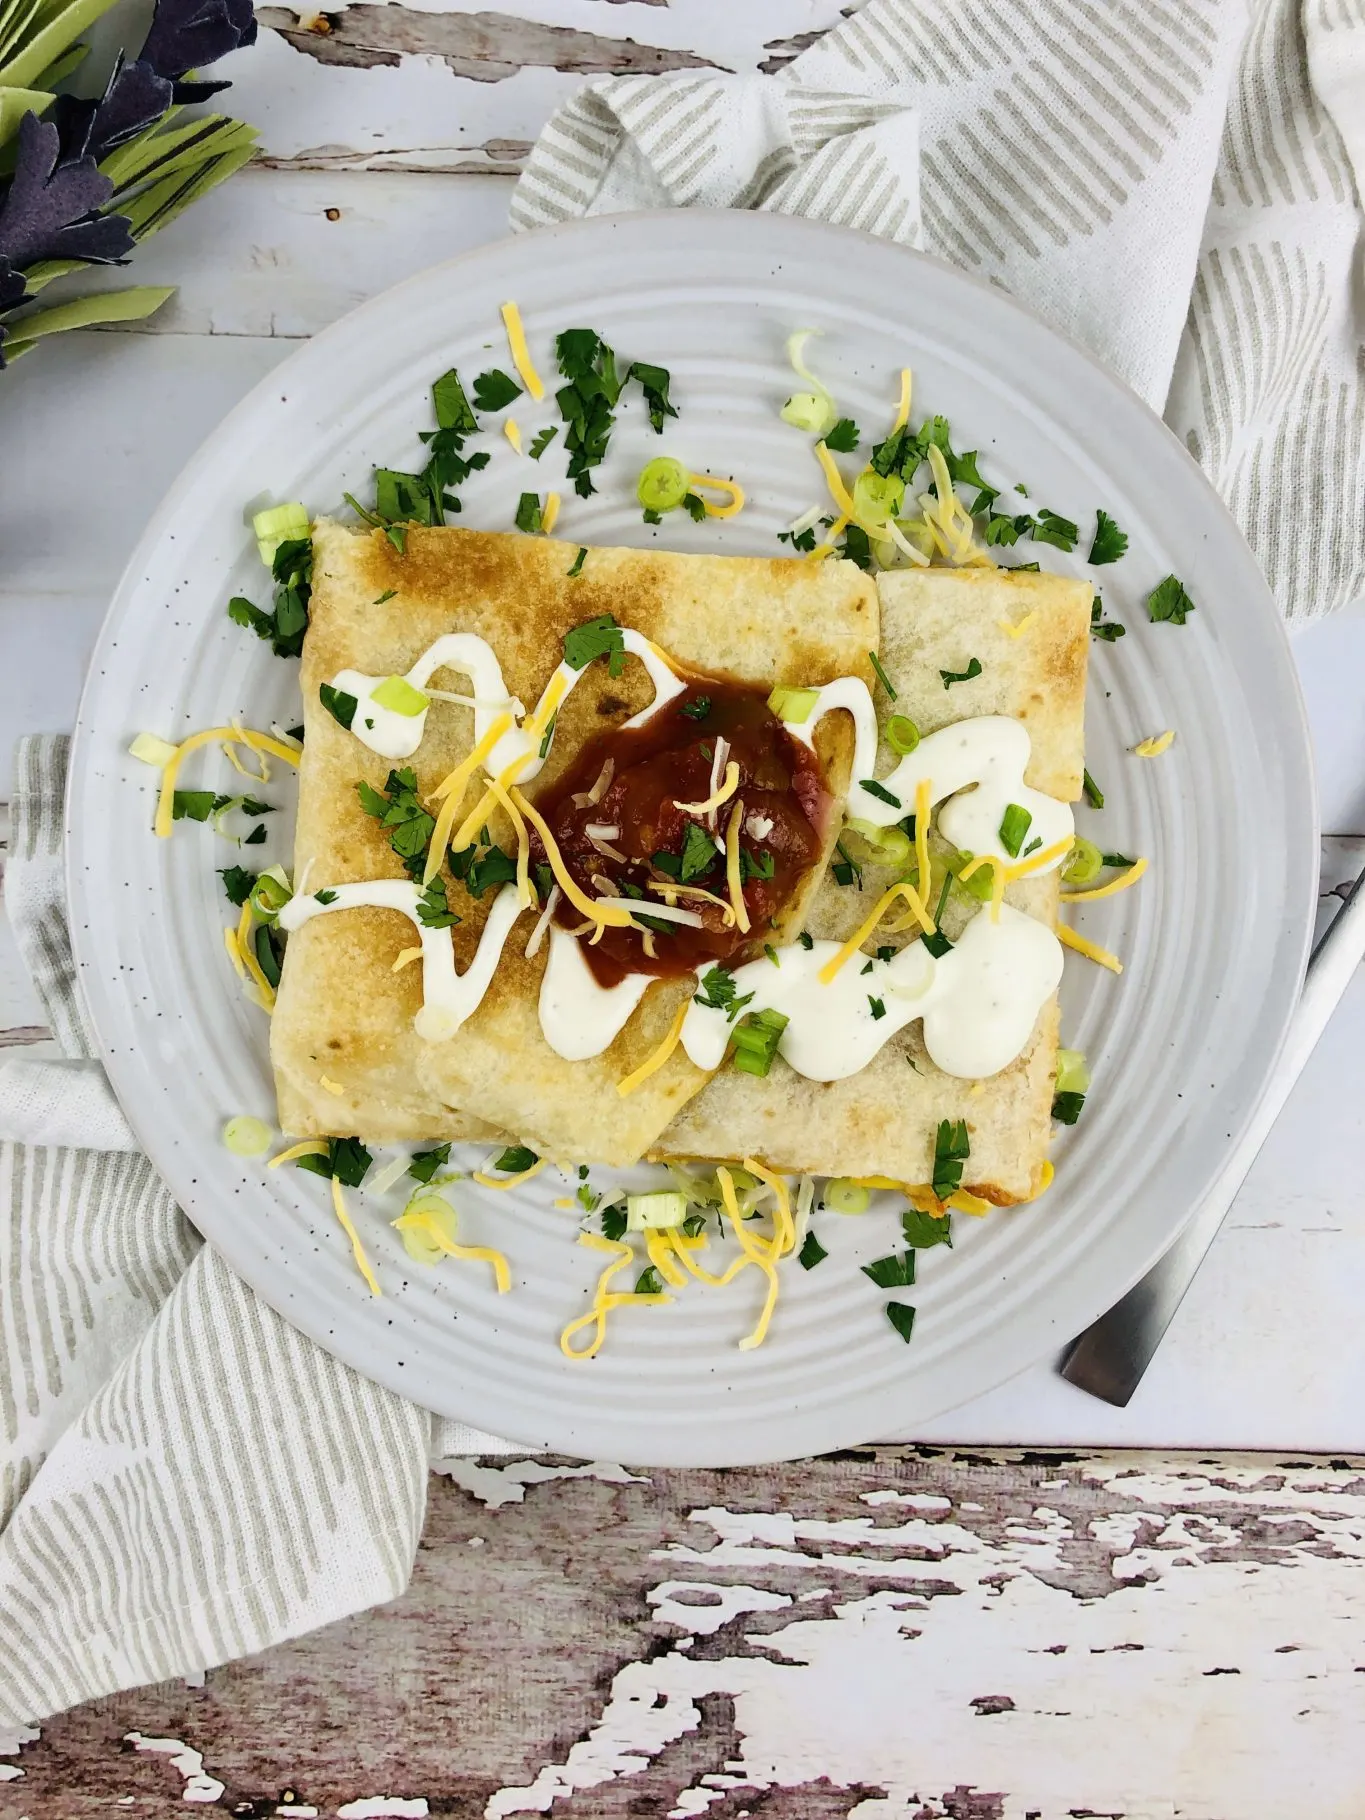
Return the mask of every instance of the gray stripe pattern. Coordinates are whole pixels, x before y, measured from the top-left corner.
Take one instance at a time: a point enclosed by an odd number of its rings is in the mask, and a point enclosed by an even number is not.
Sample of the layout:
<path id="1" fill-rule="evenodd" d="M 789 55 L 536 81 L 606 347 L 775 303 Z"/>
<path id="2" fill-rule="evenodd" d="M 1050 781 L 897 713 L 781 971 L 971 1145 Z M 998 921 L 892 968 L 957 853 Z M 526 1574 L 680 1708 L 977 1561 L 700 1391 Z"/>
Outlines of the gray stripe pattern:
<path id="1" fill-rule="evenodd" d="M 427 1413 L 358 1377 L 288 1326 L 203 1246 L 144 1156 L 132 1152 L 0 1141 L 0 1730 L 122 1687 L 191 1674 L 398 1594 L 408 1581 L 422 1519 L 432 1420 Z M 70 1056 L 93 1053 L 66 935 L 62 875 L 63 797 L 69 742 L 27 739 L 17 751 L 7 906 L 51 1023 Z M 101 1071 L 73 1069 L 71 1095 L 100 1084 Z M 442 1448 L 466 1446 L 473 1437 L 442 1432 Z M 0 1126 L 15 1106 L 0 1093 Z"/>
<path id="2" fill-rule="evenodd" d="M 1236 513 L 1291 620 L 1326 612 L 1365 590 L 1365 470 L 1362 465 L 1362 326 L 1350 274 L 1360 266 L 1360 177 L 1365 158 L 1365 0 L 1028 0 L 871 0 L 773 77 L 698 74 L 597 80 L 581 90 L 544 130 L 512 199 L 511 226 L 522 229 L 583 214 L 672 206 L 752 207 L 811 215 L 926 248 L 1016 295 L 1096 354 L 1169 418 Z"/>

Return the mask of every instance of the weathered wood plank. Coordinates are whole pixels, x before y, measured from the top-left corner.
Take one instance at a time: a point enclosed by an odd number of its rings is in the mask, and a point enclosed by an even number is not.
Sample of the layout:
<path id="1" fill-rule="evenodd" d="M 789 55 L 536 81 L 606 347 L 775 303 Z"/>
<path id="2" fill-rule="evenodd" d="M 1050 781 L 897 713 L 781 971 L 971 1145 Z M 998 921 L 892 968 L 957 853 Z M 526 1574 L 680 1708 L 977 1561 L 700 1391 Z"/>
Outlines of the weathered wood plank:
<path id="1" fill-rule="evenodd" d="M 162 1687 L 114 1697 L 55 1720 L 8 1760 L 23 1772 L 0 1796 L 0 1814 L 78 1820 L 128 1804 L 147 1817 L 184 1812 L 184 1801 L 260 1816 L 290 1806 L 347 1816 L 349 1804 L 388 1795 L 412 1804 L 392 1812 L 495 1816 L 550 1809 L 564 1820 L 632 1815 L 911 1816 L 985 1820 L 1075 1814 L 1358 1817 L 1361 1673 L 1365 1673 L 1365 1462 L 913 1450 L 866 1451 L 765 1470 L 569 1477 L 526 1483 L 525 1462 L 457 1462 L 435 1480 L 413 1587 L 398 1602 L 210 1675 L 204 1688 Z M 179 1742 L 201 1758 L 135 1750 L 131 1734 Z"/>

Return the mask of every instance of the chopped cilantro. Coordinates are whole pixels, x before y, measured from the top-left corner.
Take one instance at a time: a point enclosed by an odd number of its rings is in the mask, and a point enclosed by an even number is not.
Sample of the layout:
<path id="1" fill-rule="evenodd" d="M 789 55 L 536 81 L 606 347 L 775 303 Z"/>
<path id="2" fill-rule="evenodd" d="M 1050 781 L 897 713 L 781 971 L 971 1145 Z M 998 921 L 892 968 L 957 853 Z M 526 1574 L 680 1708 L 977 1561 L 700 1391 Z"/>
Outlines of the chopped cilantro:
<path id="1" fill-rule="evenodd" d="M 635 1283 L 634 1290 L 635 1295 L 658 1295 L 663 1293 L 662 1281 L 656 1266 L 650 1265 L 641 1272 Z"/>
<path id="2" fill-rule="evenodd" d="M 699 989 L 694 995 L 694 1001 L 704 1008 L 724 1011 L 731 1022 L 751 1000 L 754 994 L 738 995 L 733 974 L 727 969 L 717 964 L 712 966 L 702 978 Z"/>
<path id="3" fill-rule="evenodd" d="M 579 495 L 586 498 L 595 490 L 590 472 L 604 459 L 623 382 L 617 375 L 614 351 L 591 329 L 569 329 L 556 337 L 556 358 L 565 383 L 555 394 L 566 427 L 567 471 Z"/>
<path id="4" fill-rule="evenodd" d="M 911 1340 L 915 1319 L 915 1307 L 893 1301 L 886 1304 L 885 1312 L 889 1321 L 903 1341 L 908 1344 Z"/>
<path id="5" fill-rule="evenodd" d="M 543 904 L 547 901 L 554 887 L 553 868 L 547 863 L 541 862 L 531 869 L 539 900 Z"/>
<path id="6" fill-rule="evenodd" d="M 1074 550 L 1080 532 L 1076 524 L 1047 509 L 1041 509 L 1031 531 L 1033 541 L 1046 543 L 1066 552 Z"/>
<path id="7" fill-rule="evenodd" d="M 863 1272 L 880 1288 L 910 1287 L 914 1285 L 916 1275 L 914 1250 L 908 1250 L 903 1253 L 883 1257 L 861 1267 Z"/>
<path id="8" fill-rule="evenodd" d="M 435 382 L 432 388 L 433 409 L 439 429 L 465 435 L 475 434 L 479 426 L 465 394 L 457 369 L 451 368 Z"/>
<path id="9" fill-rule="evenodd" d="M 1087 769 L 1083 773 L 1083 790 L 1086 798 L 1095 809 L 1103 809 L 1105 800 L 1104 794 Z"/>
<path id="10" fill-rule="evenodd" d="M 397 590 L 390 588 L 381 593 L 372 604 L 377 605 L 384 604 L 396 596 Z"/>
<path id="11" fill-rule="evenodd" d="M 587 553 L 586 547 L 579 547 L 573 564 L 567 573 L 567 578 L 574 578 L 580 575 Z"/>
<path id="12" fill-rule="evenodd" d="M 230 799 L 210 791 L 188 791 L 176 790 L 173 794 L 173 820 L 187 819 L 202 823 L 207 821 L 215 811 L 226 806 Z"/>
<path id="13" fill-rule="evenodd" d="M 745 882 L 754 878 L 769 880 L 773 878 L 775 873 L 775 857 L 770 851 L 753 852 L 741 846 L 739 858 L 741 882 Z"/>
<path id="14" fill-rule="evenodd" d="M 623 1202 L 613 1201 L 601 1208 L 601 1224 L 603 1236 L 612 1241 L 616 1242 L 622 1239 L 627 1227 L 627 1209 Z"/>
<path id="15" fill-rule="evenodd" d="M 1103 601 L 1097 593 L 1092 600 L 1090 630 L 1090 635 L 1103 641 L 1112 643 L 1125 635 L 1126 629 L 1121 623 L 1103 620 Z"/>
<path id="16" fill-rule="evenodd" d="M 709 871 L 719 856 L 713 840 L 697 823 L 688 821 L 680 863 L 679 882 L 686 883 L 700 877 Z"/>
<path id="17" fill-rule="evenodd" d="M 841 551 L 843 557 L 865 571 L 870 571 L 873 565 L 870 544 L 867 532 L 856 524 L 849 524 L 845 531 Z"/>
<path id="18" fill-rule="evenodd" d="M 860 436 L 859 428 L 854 420 L 845 417 L 838 419 L 823 439 L 827 448 L 834 452 L 849 453 L 856 449 Z"/>
<path id="19" fill-rule="evenodd" d="M 1149 594 L 1146 602 L 1150 620 L 1154 622 L 1166 622 L 1185 625 L 1188 613 L 1195 610 L 1195 605 L 1181 582 L 1172 574 L 1164 578 Z"/>
<path id="20" fill-rule="evenodd" d="M 1099 566 L 1117 561 L 1126 553 L 1128 546 L 1128 537 L 1108 514 L 1101 509 L 1096 513 L 1096 527 L 1088 557 L 1089 564 Z"/>
<path id="21" fill-rule="evenodd" d="M 960 672 L 953 672 L 945 670 L 939 671 L 945 690 L 958 683 L 970 680 L 982 674 L 982 666 L 978 658 L 973 657 L 968 660 L 967 668 Z"/>
<path id="22" fill-rule="evenodd" d="M 696 492 L 688 491 L 683 498 L 682 505 L 694 522 L 703 523 L 708 515 L 704 500 Z"/>
<path id="23" fill-rule="evenodd" d="M 970 1144 L 965 1119 L 954 1122 L 944 1120 L 939 1123 L 936 1134 L 932 1181 L 933 1192 L 941 1201 L 960 1187 L 963 1165 L 970 1154 Z"/>
<path id="24" fill-rule="evenodd" d="M 582 1181 L 576 1191 L 576 1199 L 585 1212 L 590 1213 L 594 1212 L 601 1203 L 603 1197 L 600 1193 L 594 1192 L 587 1181 Z"/>
<path id="25" fill-rule="evenodd" d="M 878 1021 L 886 1016 L 886 1008 L 883 1000 L 869 995 L 868 1000 L 873 1020 Z"/>
<path id="26" fill-rule="evenodd" d="M 665 417 L 677 417 L 678 413 L 669 400 L 671 376 L 668 370 L 660 366 L 636 361 L 632 364 L 626 375 L 626 383 L 634 381 L 639 384 L 643 393 L 651 425 L 656 433 L 662 433 Z"/>
<path id="27" fill-rule="evenodd" d="M 478 900 L 493 886 L 511 882 L 516 878 L 516 859 L 497 846 L 489 846 L 481 854 L 472 846 L 450 854 L 450 863 L 453 874 L 463 882 L 470 896 Z"/>
<path id="28" fill-rule="evenodd" d="M 477 376 L 473 384 L 473 404 L 475 411 L 498 412 L 522 394 L 523 388 L 516 380 L 500 369 L 492 369 Z"/>
<path id="29" fill-rule="evenodd" d="M 763 951 L 767 959 L 775 966 L 780 967 L 780 959 L 777 951 L 771 943 L 765 943 Z"/>
<path id="30" fill-rule="evenodd" d="M 901 1214 L 902 1235 L 906 1246 L 916 1249 L 926 1249 L 942 1244 L 952 1247 L 951 1220 L 949 1214 L 936 1215 L 908 1205 Z"/>
<path id="31" fill-rule="evenodd" d="M 877 655 L 874 651 L 869 650 L 868 657 L 876 675 L 887 695 L 893 701 L 897 699 L 897 691 L 890 681 Z"/>
<path id="32" fill-rule="evenodd" d="M 558 433 L 558 426 L 550 425 L 537 432 L 526 452 L 530 458 L 538 461 Z"/>
<path id="33" fill-rule="evenodd" d="M 1103 853 L 1102 858 L 1102 865 L 1106 867 L 1128 869 L 1137 863 L 1135 859 L 1119 853 Z"/>
<path id="34" fill-rule="evenodd" d="M 547 756 L 554 737 L 558 714 L 558 710 L 556 709 L 546 726 L 538 751 L 538 758 L 543 761 Z"/>
<path id="35" fill-rule="evenodd" d="M 359 705 L 357 697 L 347 692 L 338 690 L 329 684 L 325 683 L 319 686 L 319 698 L 323 706 L 344 729 L 350 730 Z"/>
<path id="36" fill-rule="evenodd" d="M 380 822 L 388 834 L 391 847 L 402 861 L 411 878 L 417 879 L 424 869 L 427 849 L 436 823 L 418 799 L 416 778 L 411 769 L 390 770 L 382 794 L 364 780 L 358 780 L 357 790 L 362 809 Z"/>
<path id="37" fill-rule="evenodd" d="M 449 908 L 445 882 L 437 876 L 421 892 L 417 905 L 418 922 L 425 928 L 437 929 L 455 927 L 462 919 Z"/>
<path id="38" fill-rule="evenodd" d="M 530 534 L 539 533 L 542 528 L 542 512 L 538 495 L 533 492 L 524 492 L 520 494 L 515 516 L 515 525 L 518 530 Z"/>
<path id="39" fill-rule="evenodd" d="M 679 714 L 692 720 L 699 722 L 707 718 L 711 711 L 712 705 L 711 697 L 702 695 L 689 702 L 684 703 L 678 710 Z"/>
<path id="40" fill-rule="evenodd" d="M 812 525 L 799 532 L 789 530 L 778 533 L 778 541 L 789 543 L 794 550 L 804 553 L 812 552 L 816 547 L 815 527 Z"/>
<path id="41" fill-rule="evenodd" d="M 257 875 L 237 865 L 219 869 L 219 875 L 222 879 L 225 893 L 232 904 L 239 907 L 245 903 L 256 881 Z"/>
<path id="42" fill-rule="evenodd" d="M 1085 1102 L 1086 1094 L 1079 1092 L 1070 1091 L 1056 1094 L 1053 1100 L 1051 1114 L 1053 1119 L 1069 1126 L 1074 1125 L 1078 1119 Z"/>
<path id="43" fill-rule="evenodd" d="M 335 902 L 337 898 L 337 891 L 329 889 L 321 889 L 313 894 L 316 901 L 324 906 Z"/>
<path id="44" fill-rule="evenodd" d="M 323 1155 L 308 1155 L 296 1159 L 299 1168 L 329 1179 L 334 1177 L 345 1187 L 360 1188 L 373 1160 L 371 1153 L 356 1137 L 327 1138 L 327 1153 Z"/>
<path id="45" fill-rule="evenodd" d="M 242 844 L 247 845 L 263 844 L 266 838 L 266 831 L 263 825 L 259 825 L 251 830 L 243 839 Z"/>
<path id="46" fill-rule="evenodd" d="M 520 1174 L 533 1167 L 540 1160 L 538 1154 L 524 1145 L 517 1145 L 506 1148 L 490 1167 L 501 1173 Z"/>
<path id="47" fill-rule="evenodd" d="M 798 935 L 798 940 L 803 949 L 807 951 L 811 951 L 814 945 L 813 938 L 809 933 L 803 931 Z"/>
<path id="48" fill-rule="evenodd" d="M 609 658 L 609 675 L 618 676 L 624 664 L 624 647 L 622 629 L 609 612 L 583 623 L 568 632 L 563 640 L 564 660 L 574 671 L 581 671 L 590 663 L 603 656 Z"/>
<path id="49" fill-rule="evenodd" d="M 447 1142 L 430 1149 L 414 1152 L 409 1161 L 407 1173 L 421 1184 L 429 1184 L 439 1169 L 443 1168 L 449 1161 L 451 1145 Z"/>
<path id="50" fill-rule="evenodd" d="M 840 856 L 839 860 L 832 863 L 830 869 L 837 884 L 842 887 L 862 884 L 862 869 L 848 854 L 840 838 L 836 843 L 836 850 Z"/>
<path id="51" fill-rule="evenodd" d="M 809 1271 L 815 1267 L 828 1256 L 828 1252 L 820 1243 L 813 1232 L 808 1231 L 798 1254 L 798 1261 L 802 1268 Z"/>

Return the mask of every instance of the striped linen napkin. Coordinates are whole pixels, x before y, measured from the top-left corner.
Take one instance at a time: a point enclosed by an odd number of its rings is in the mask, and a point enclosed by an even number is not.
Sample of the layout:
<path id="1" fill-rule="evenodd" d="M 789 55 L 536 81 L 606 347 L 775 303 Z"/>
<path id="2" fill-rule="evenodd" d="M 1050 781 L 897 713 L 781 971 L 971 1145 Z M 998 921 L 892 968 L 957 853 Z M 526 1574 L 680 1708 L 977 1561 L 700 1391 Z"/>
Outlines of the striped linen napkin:
<path id="1" fill-rule="evenodd" d="M 78 989 L 67 929 L 63 871 L 63 800 L 69 741 L 61 737 L 25 739 L 17 750 L 5 906 L 64 1060 L 9 1059 L 0 1064 L 0 1734 L 115 1689 L 188 1676 L 398 1595 L 408 1582 L 423 1518 L 429 1464 L 451 1455 L 511 1452 L 509 1444 L 433 1416 L 344 1367 L 275 1314 L 203 1244 L 139 1150 L 101 1070 Z"/>
<path id="2" fill-rule="evenodd" d="M 511 226 L 522 230 L 582 215 L 674 206 L 754 208 L 817 217 L 920 247 L 1011 293 L 1099 357 L 1159 412 L 1206 470 L 1242 527 L 1288 620 L 1303 623 L 1365 594 L 1365 336 L 1358 283 L 1365 162 L 1365 0 L 1197 0 L 872 0 L 775 76 L 696 73 L 595 79 L 573 96 L 544 128 L 512 199 Z"/>

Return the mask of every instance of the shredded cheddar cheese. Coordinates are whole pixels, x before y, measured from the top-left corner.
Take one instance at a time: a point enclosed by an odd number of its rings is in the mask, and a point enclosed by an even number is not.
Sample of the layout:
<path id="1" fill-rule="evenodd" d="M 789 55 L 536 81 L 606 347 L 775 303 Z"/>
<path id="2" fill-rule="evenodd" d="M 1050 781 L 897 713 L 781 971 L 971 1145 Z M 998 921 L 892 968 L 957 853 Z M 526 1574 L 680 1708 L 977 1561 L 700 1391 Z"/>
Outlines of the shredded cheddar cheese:
<path id="1" fill-rule="evenodd" d="M 420 945 L 401 950 L 392 965 L 391 972 L 396 973 L 402 970 L 413 962 L 421 959 L 423 951 Z"/>
<path id="2" fill-rule="evenodd" d="M 542 532 L 547 535 L 551 534 L 557 521 L 561 505 L 561 496 L 555 492 L 549 492 L 542 513 Z"/>
<path id="3" fill-rule="evenodd" d="M 930 779 L 921 779 L 916 787 L 915 806 L 915 848 L 918 873 L 917 886 L 926 906 L 930 898 L 932 881 L 928 840 L 932 800 L 932 785 Z"/>
<path id="4" fill-rule="evenodd" d="M 510 354 L 517 371 L 532 399 L 538 402 L 545 397 L 544 385 L 532 361 L 518 307 L 514 301 L 508 301 L 501 306 L 501 315 L 507 335 Z"/>
<path id="5" fill-rule="evenodd" d="M 889 433 L 893 435 L 907 424 L 911 407 L 913 379 L 911 369 L 907 367 L 901 370 L 899 400 L 895 417 Z"/>
<path id="6" fill-rule="evenodd" d="M 516 1187 L 540 1173 L 547 1165 L 547 1159 L 540 1158 L 526 1170 L 509 1176 L 490 1177 L 485 1171 L 473 1171 L 470 1178 L 484 1187 L 500 1191 L 508 1190 Z"/>
<path id="7" fill-rule="evenodd" d="M 260 993 L 264 1009 L 269 1013 L 273 1012 L 276 999 L 276 994 L 260 965 L 250 938 L 253 925 L 252 911 L 248 900 L 243 906 L 235 936 L 237 950 L 248 974 Z"/>
<path id="8" fill-rule="evenodd" d="M 154 824 L 156 836 L 168 839 L 172 831 L 175 785 L 181 763 L 189 752 L 216 741 L 224 744 L 225 750 L 230 744 L 240 743 L 255 751 L 272 754 L 297 767 L 299 760 L 299 750 L 269 735 L 235 725 L 210 728 L 191 735 L 179 744 L 162 769 L 162 780 Z"/>
<path id="9" fill-rule="evenodd" d="M 909 904 L 924 933 L 932 935 L 935 931 L 934 920 L 925 907 L 914 887 L 906 881 L 900 881 L 886 891 L 863 923 L 843 945 L 836 955 L 821 968 L 818 977 L 822 984 L 830 984 L 844 965 L 861 949 L 862 943 L 870 937 L 892 904 L 902 898 Z"/>
<path id="10" fill-rule="evenodd" d="M 784 1180 L 753 1158 L 745 1157 L 743 1166 L 773 1192 L 776 1203 L 774 1218 L 775 1236 L 775 1255 L 780 1258 L 795 1248 L 795 1230 L 788 1188 Z"/>
<path id="11" fill-rule="evenodd" d="M 815 443 L 815 452 L 825 477 L 829 491 L 844 523 L 857 522 L 856 508 L 832 455 L 823 439 Z"/>
<path id="12" fill-rule="evenodd" d="M 964 1189 L 958 1189 L 948 1196 L 944 1205 L 955 1210 L 969 1214 L 975 1217 L 983 1217 L 995 1210 L 993 1203 Z"/>
<path id="13" fill-rule="evenodd" d="M 1055 1167 L 1050 1159 L 1044 1159 L 1040 1166 L 1038 1174 L 1039 1184 L 1030 1198 L 1035 1201 L 1050 1188 L 1055 1178 Z"/>
<path id="14" fill-rule="evenodd" d="M 1007 882 L 1014 882 L 1045 868 L 1064 856 L 1074 844 L 1074 837 L 1068 837 L 1043 849 L 1029 858 L 1007 868 Z"/>
<path id="15" fill-rule="evenodd" d="M 510 797 L 540 837 L 555 878 L 570 903 L 597 926 L 631 927 L 631 918 L 627 912 L 617 909 L 602 909 L 583 892 L 568 870 L 552 834 L 541 815 L 519 790 L 512 788 Z"/>
<path id="16" fill-rule="evenodd" d="M 717 504 L 708 499 L 703 501 L 707 517 L 726 519 L 735 516 L 741 511 L 745 503 L 745 492 L 737 482 L 703 473 L 688 473 L 688 484 L 693 491 L 704 490 L 717 491 L 725 495 L 724 503 Z"/>
<path id="17" fill-rule="evenodd" d="M 463 1245 L 452 1239 L 432 1213 L 420 1211 L 420 1201 L 417 1210 L 404 1213 L 391 1223 L 399 1231 L 415 1230 L 445 1255 L 461 1260 L 487 1263 L 493 1270 L 497 1294 L 509 1293 L 511 1286 L 509 1266 L 504 1255 L 490 1247 Z"/>
<path id="18" fill-rule="evenodd" d="M 331 1180 L 332 1203 L 338 1220 L 349 1240 L 356 1265 L 374 1297 L 381 1297 L 382 1290 L 371 1266 L 357 1231 L 347 1209 L 340 1181 L 334 1174 Z"/>
<path id="19" fill-rule="evenodd" d="M 716 1172 L 726 1214 L 744 1254 L 746 1263 L 751 1263 L 762 1271 L 767 1281 L 767 1291 L 763 1308 L 754 1329 L 738 1343 L 740 1350 L 751 1350 L 761 1345 L 767 1333 L 779 1291 L 779 1281 L 775 1267 L 776 1240 L 771 1246 L 749 1232 L 738 1207 L 732 1178 L 728 1169 L 721 1167 Z"/>
<path id="20" fill-rule="evenodd" d="M 504 712 L 495 719 L 467 756 L 432 792 L 433 799 L 444 800 L 453 795 L 457 803 L 462 798 L 470 778 L 500 739 L 513 725 L 513 718 L 510 712 Z"/>
<path id="21" fill-rule="evenodd" d="M 734 927 L 736 920 L 732 905 L 725 899 L 701 887 L 681 884 L 671 880 L 648 880 L 647 888 L 655 891 L 671 906 L 678 897 L 705 903 L 722 911 L 725 927 Z"/>
<path id="22" fill-rule="evenodd" d="M 739 837 L 744 817 L 744 806 L 742 800 L 736 800 L 726 831 L 726 875 L 727 887 L 737 926 L 742 932 L 749 932 L 751 925 L 742 890 Z"/>
<path id="23" fill-rule="evenodd" d="M 1146 759 L 1153 758 L 1162 754 L 1169 749 L 1175 738 L 1174 730 L 1169 729 L 1159 734 L 1145 739 L 1133 748 L 1134 755 Z"/>
<path id="24" fill-rule="evenodd" d="M 707 1241 L 704 1234 L 690 1240 L 678 1230 L 672 1230 L 667 1235 L 686 1269 L 695 1279 L 710 1287 L 726 1288 L 749 1264 L 748 1256 L 743 1255 L 733 1260 L 722 1275 L 717 1276 L 698 1264 L 692 1254 L 696 1251 L 705 1248 Z"/>
<path id="25" fill-rule="evenodd" d="M 997 621 L 999 629 L 1012 639 L 1018 639 L 1026 633 L 1037 618 L 1036 612 L 1029 612 L 1022 620 L 1013 624 L 1003 618 Z"/>
<path id="26" fill-rule="evenodd" d="M 566 1325 L 560 1336 L 560 1349 L 566 1357 L 576 1360 L 587 1359 L 596 1355 L 605 1341 L 607 1316 L 617 1308 L 630 1305 L 668 1302 L 673 1299 L 666 1294 L 610 1293 L 610 1283 L 635 1256 L 631 1246 L 623 1241 L 610 1241 L 589 1233 L 580 1233 L 578 1243 L 587 1248 L 615 1255 L 600 1275 L 595 1288 L 593 1303 L 587 1313 Z M 587 1347 L 575 1348 L 571 1340 L 589 1325 L 596 1329 Z"/>
<path id="27" fill-rule="evenodd" d="M 621 1098 L 627 1097 L 666 1064 L 680 1041 L 683 1026 L 691 1000 L 687 998 L 680 1007 L 666 1036 L 653 1053 L 636 1069 L 617 1083 L 617 1092 Z"/>
<path id="28" fill-rule="evenodd" d="M 342 1084 L 323 1074 L 318 1077 L 318 1085 L 333 1096 L 344 1096 L 346 1089 Z"/>
<path id="29" fill-rule="evenodd" d="M 804 553 L 802 561 L 819 561 L 836 553 L 837 540 L 847 527 L 850 521 L 849 516 L 841 515 L 831 526 L 826 540 L 808 552 Z"/>
<path id="30" fill-rule="evenodd" d="M 327 1144 L 319 1139 L 309 1139 L 296 1144 L 277 1154 L 267 1165 L 267 1169 L 274 1169 L 303 1156 L 327 1154 Z"/>
<path id="31" fill-rule="evenodd" d="M 520 428 L 515 418 L 509 418 L 503 423 L 504 434 L 516 453 L 522 454 L 522 442 Z"/>
<path id="32" fill-rule="evenodd" d="M 245 981 L 248 976 L 241 953 L 236 931 L 231 926 L 225 926 L 223 930 L 224 945 L 230 960 L 240 979 Z"/>
<path id="33" fill-rule="evenodd" d="M 529 838 L 524 818 L 499 777 L 492 782 L 491 789 L 494 796 L 513 824 L 517 842 L 516 883 L 519 904 L 529 906 L 534 900 L 529 878 Z"/>
<path id="34" fill-rule="evenodd" d="M 1141 857 L 1129 868 L 1114 879 L 1101 886 L 1073 892 L 1062 892 L 1059 896 L 1060 903 L 1073 903 L 1098 900 L 1112 896 L 1137 883 L 1147 870 L 1148 864 L 1146 857 Z"/>
<path id="35" fill-rule="evenodd" d="M 674 1288 L 685 1288 L 687 1284 L 686 1274 L 680 1269 L 675 1250 L 668 1241 L 669 1235 L 662 1230 L 649 1230 L 645 1235 L 647 1255 L 663 1280 Z"/>
<path id="36" fill-rule="evenodd" d="M 737 762 L 731 761 L 726 766 L 723 781 L 711 796 L 704 801 L 694 802 L 680 802 L 675 800 L 675 807 L 687 814 L 700 816 L 712 813 L 733 796 L 739 785 L 740 768 Z"/>
<path id="37" fill-rule="evenodd" d="M 1089 941 L 1067 926 L 1059 923 L 1056 930 L 1057 937 L 1064 945 L 1116 974 L 1120 974 L 1124 971 L 1121 961 L 1110 952 Z"/>

